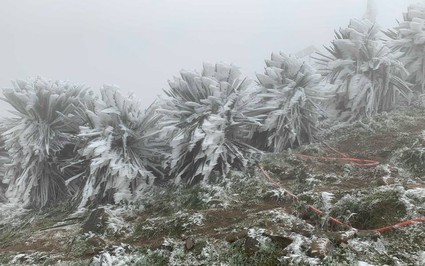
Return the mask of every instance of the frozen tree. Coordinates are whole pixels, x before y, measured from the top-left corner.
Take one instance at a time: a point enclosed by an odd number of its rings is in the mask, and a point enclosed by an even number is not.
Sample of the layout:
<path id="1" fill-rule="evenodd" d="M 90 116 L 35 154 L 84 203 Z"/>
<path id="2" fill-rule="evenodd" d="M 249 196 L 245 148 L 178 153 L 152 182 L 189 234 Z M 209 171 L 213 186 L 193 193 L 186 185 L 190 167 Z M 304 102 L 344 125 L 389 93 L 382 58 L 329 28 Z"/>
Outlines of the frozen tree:
<path id="1" fill-rule="evenodd" d="M 375 1 L 376 0 L 368 0 L 367 2 L 367 6 L 366 13 L 365 13 L 363 18 L 368 20 L 373 23 L 377 22 L 376 21 L 376 19 L 378 12 L 377 7 Z"/>
<path id="2" fill-rule="evenodd" d="M 392 52 L 382 41 L 377 38 L 378 28 L 368 20 L 361 20 L 353 19 L 347 28 L 336 32 L 336 38 L 330 47 L 326 48 L 329 54 L 322 54 L 318 60 L 318 64 L 322 66 L 322 70 L 328 81 L 336 86 L 336 95 L 334 99 L 334 103 L 339 113 L 341 119 L 346 119 L 350 120 L 357 119 L 365 115 L 368 116 L 381 112 L 391 110 L 397 103 L 401 96 L 408 98 L 410 92 L 409 85 L 401 78 L 406 71 L 401 62 L 395 58 Z"/>
<path id="3" fill-rule="evenodd" d="M 256 111 L 246 108 L 251 101 L 249 90 L 251 82 L 247 79 L 243 79 L 240 72 L 235 66 L 223 64 L 205 64 L 201 74 L 195 72 L 181 71 L 181 77 L 169 82 L 171 88 L 165 93 L 170 97 L 162 103 L 162 112 L 165 118 L 162 123 L 164 135 L 170 137 L 170 144 L 172 151 L 170 162 L 171 173 L 176 176 L 175 182 L 179 183 L 181 179 L 188 183 L 197 182 L 208 179 L 214 170 L 223 175 L 227 174 L 231 169 L 243 169 L 258 158 L 259 151 L 244 142 L 249 135 L 249 126 L 259 125 L 259 119 L 256 115 Z"/>
<path id="4" fill-rule="evenodd" d="M 425 4 L 417 4 L 409 7 L 406 13 L 403 13 L 404 21 L 400 22 L 398 26 L 391 30 L 389 30 L 385 33 L 392 39 L 387 43 L 398 55 L 399 58 L 402 62 L 409 73 L 407 80 L 413 84 L 413 90 L 420 93 L 425 93 Z"/>
<path id="5" fill-rule="evenodd" d="M 80 177 L 85 179 L 85 183 L 81 193 L 80 207 L 105 203 L 116 203 L 131 200 L 135 191 L 145 186 L 152 184 L 156 176 L 161 174 L 160 160 L 163 155 L 163 145 L 156 140 L 156 127 L 159 117 L 153 107 L 146 110 L 141 109 L 140 104 L 132 95 L 124 97 L 116 87 L 104 86 L 101 90 L 101 97 L 95 101 L 93 106 L 88 106 L 85 110 L 88 122 L 87 126 L 82 127 L 79 136 L 86 140 L 86 145 L 80 151 L 83 158 L 89 161 L 87 172 Z"/>
<path id="6" fill-rule="evenodd" d="M 270 60 L 266 60 L 265 74 L 257 74 L 260 87 L 259 100 L 256 104 L 266 113 L 266 118 L 261 127 L 259 127 L 254 135 L 253 140 L 256 146 L 269 151 L 280 152 L 288 148 L 311 142 L 316 131 L 317 115 L 317 109 L 313 100 L 318 97 L 317 90 L 321 77 L 314 69 L 305 62 L 295 57 L 286 55 L 282 53 L 278 54 L 273 53 Z"/>
<path id="7" fill-rule="evenodd" d="M 6 172 L 3 182 L 8 184 L 7 196 L 11 200 L 17 200 L 29 207 L 39 208 L 54 204 L 71 196 L 73 192 L 67 188 L 66 181 L 74 174 L 62 171 L 63 162 L 68 158 L 73 157 L 73 153 L 78 142 L 79 126 L 85 123 L 84 119 L 77 114 L 77 110 L 86 101 L 92 99 L 89 91 L 82 87 L 59 81 L 49 81 L 39 78 L 14 82 L 14 88 L 3 90 L 4 98 L 15 110 L 11 112 L 17 117 L 7 119 L 4 124 L 7 129 L 2 135 L 11 161 L 6 167 Z"/>

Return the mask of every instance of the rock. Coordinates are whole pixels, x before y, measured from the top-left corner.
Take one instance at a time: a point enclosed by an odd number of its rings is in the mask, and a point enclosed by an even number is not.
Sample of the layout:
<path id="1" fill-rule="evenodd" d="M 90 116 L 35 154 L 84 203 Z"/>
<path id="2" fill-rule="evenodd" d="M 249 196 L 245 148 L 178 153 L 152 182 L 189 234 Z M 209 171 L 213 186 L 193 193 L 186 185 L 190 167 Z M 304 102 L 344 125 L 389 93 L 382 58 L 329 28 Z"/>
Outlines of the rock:
<path id="1" fill-rule="evenodd" d="M 244 247 L 245 253 L 249 256 L 251 256 L 255 254 L 259 249 L 258 244 L 260 243 L 257 240 L 251 237 L 246 237 L 245 240 Z"/>
<path id="2" fill-rule="evenodd" d="M 209 201 L 208 200 L 208 205 L 213 206 L 221 206 L 223 205 L 223 201 L 218 199 L 213 199 Z"/>
<path id="3" fill-rule="evenodd" d="M 268 227 L 262 234 L 262 236 L 269 238 L 274 244 L 283 249 L 290 245 L 293 241 L 291 238 L 285 236 L 281 236 L 283 231 L 284 233 L 285 229 L 284 227 L 273 225 L 275 226 Z M 301 230 L 297 228 L 297 232 Z"/>
<path id="4" fill-rule="evenodd" d="M 192 249 L 194 247 L 195 243 L 194 239 L 192 238 L 187 238 L 185 241 L 185 249 L 188 251 Z"/>
<path id="5" fill-rule="evenodd" d="M 103 249 L 106 245 L 106 242 L 101 238 L 97 236 L 92 236 L 86 240 L 88 244 L 89 244 L 87 248 L 84 252 L 84 254 L 88 256 L 92 256 L 98 253 L 103 250 Z"/>
<path id="6" fill-rule="evenodd" d="M 393 184 L 395 183 L 395 178 L 393 177 L 387 176 L 383 176 L 379 178 L 378 178 L 377 182 L 379 186 L 381 186 Z"/>
<path id="7" fill-rule="evenodd" d="M 314 241 L 313 241 L 309 250 L 309 254 L 315 257 L 322 259 L 328 255 L 330 251 L 331 247 L 331 241 L 327 238 L 319 238 Z"/>
<path id="8" fill-rule="evenodd" d="M 230 243 L 233 243 L 240 239 L 242 239 L 246 237 L 247 237 L 247 232 L 245 231 L 241 231 L 233 233 L 232 233 L 226 236 L 225 240 Z"/>
<path id="9" fill-rule="evenodd" d="M 329 232 L 325 235 L 335 243 L 337 244 L 346 243 L 348 242 L 348 240 L 352 239 L 357 236 L 357 233 L 359 231 L 354 228 L 344 232 Z"/>
<path id="10" fill-rule="evenodd" d="M 272 242 L 276 244 L 281 248 L 285 248 L 290 245 L 293 241 L 292 239 L 286 237 L 275 235 L 269 235 L 265 234 L 263 235 L 269 237 L 272 241 Z"/>
<path id="11" fill-rule="evenodd" d="M 86 256 L 92 256 L 96 254 L 102 250 L 102 249 L 91 247 L 88 248 L 82 253 Z"/>
<path id="12" fill-rule="evenodd" d="M 85 233 L 91 232 L 99 234 L 103 234 L 106 230 L 108 219 L 109 221 L 109 216 L 106 212 L 104 208 L 100 208 L 93 210 L 88 218 L 85 222 L 82 227 L 82 232 Z"/>
<path id="13" fill-rule="evenodd" d="M 373 240 L 376 240 L 381 237 L 381 234 L 379 232 L 372 230 L 360 230 L 357 232 L 357 236 L 360 238 L 369 238 Z"/>
<path id="14" fill-rule="evenodd" d="M 2 183 L 0 180 L 0 201 L 1 203 L 6 202 L 7 202 L 7 199 L 5 195 L 6 188 L 4 188 Z"/>
<path id="15" fill-rule="evenodd" d="M 98 236 L 93 236 L 87 239 L 87 243 L 91 245 L 91 246 L 98 247 L 102 247 L 106 245 L 106 243 L 103 239 Z"/>
<path id="16" fill-rule="evenodd" d="M 163 250 L 165 250 L 171 252 L 174 250 L 174 243 L 164 239 L 164 241 L 159 245 L 158 249 Z"/>
<path id="17" fill-rule="evenodd" d="M 165 245 L 161 244 L 158 248 L 158 249 L 163 250 L 165 250 L 171 252 L 174 250 L 174 247 L 170 245 Z"/>

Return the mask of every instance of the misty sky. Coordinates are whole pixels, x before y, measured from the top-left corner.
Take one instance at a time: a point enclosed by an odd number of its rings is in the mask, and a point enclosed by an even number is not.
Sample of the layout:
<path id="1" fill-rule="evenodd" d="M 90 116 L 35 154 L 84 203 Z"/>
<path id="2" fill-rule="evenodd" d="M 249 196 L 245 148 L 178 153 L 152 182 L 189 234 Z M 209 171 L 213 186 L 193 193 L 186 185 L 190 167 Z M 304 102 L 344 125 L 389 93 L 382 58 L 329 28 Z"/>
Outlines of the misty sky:
<path id="1" fill-rule="evenodd" d="M 168 88 L 167 81 L 178 74 L 181 69 L 202 70 L 202 62 L 225 62 L 237 64 L 245 74 L 253 76 L 255 72 L 263 72 L 264 60 L 273 52 L 295 53 L 310 45 L 317 46 L 328 45 L 333 38 L 334 29 L 347 26 L 350 18 L 361 18 L 366 10 L 367 0 L 207 0 L 1 0 L 0 5 L 0 88 L 10 87 L 12 79 L 24 79 L 31 76 L 42 76 L 49 79 L 68 80 L 79 84 L 83 83 L 97 89 L 104 83 L 117 85 L 125 92 L 133 91 L 145 106 L 149 105 L 164 88 Z M 378 11 L 377 23 L 384 27 L 395 26 L 410 3 L 418 2 L 407 0 L 375 0 Z M 5 104 L 0 102 L 0 113 L 4 114 Z"/>

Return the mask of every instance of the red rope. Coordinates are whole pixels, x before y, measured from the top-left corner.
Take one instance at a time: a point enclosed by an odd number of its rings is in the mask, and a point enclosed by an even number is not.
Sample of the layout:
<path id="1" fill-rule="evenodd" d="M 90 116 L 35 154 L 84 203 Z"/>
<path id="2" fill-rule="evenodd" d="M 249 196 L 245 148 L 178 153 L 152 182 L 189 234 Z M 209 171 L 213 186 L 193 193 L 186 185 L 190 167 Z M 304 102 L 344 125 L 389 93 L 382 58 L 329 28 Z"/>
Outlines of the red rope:
<path id="1" fill-rule="evenodd" d="M 379 233 L 385 232 L 402 227 L 414 224 L 416 223 L 425 222 L 425 217 L 421 217 L 423 218 L 417 218 L 409 220 L 393 225 L 381 228 L 375 229 L 373 230 L 379 232 L 381 232 Z"/>
<path id="2" fill-rule="evenodd" d="M 380 163 L 379 161 L 364 159 L 348 157 L 327 157 L 315 156 L 303 154 L 296 154 L 299 156 L 303 158 L 309 158 L 313 159 L 329 161 L 330 160 L 336 160 L 352 162 L 354 165 L 362 167 L 373 166 L 379 165 Z"/>
<path id="3" fill-rule="evenodd" d="M 375 166 L 380 164 L 380 162 L 375 160 L 364 159 L 348 157 L 347 155 L 337 150 L 324 142 L 322 142 L 328 149 L 341 156 L 342 157 L 331 157 L 315 156 L 303 154 L 299 154 L 297 155 L 303 158 L 308 158 L 320 160 L 336 160 L 352 162 L 354 165 L 362 167 Z"/>
<path id="4" fill-rule="evenodd" d="M 264 176 L 274 185 L 277 187 L 281 188 L 282 190 L 293 198 L 298 201 L 299 199 L 299 197 L 288 190 L 284 188 L 276 181 L 272 178 L 270 176 L 263 167 L 262 165 L 259 165 L 259 167 Z M 329 217 L 329 221 L 330 220 L 344 227 L 349 228 L 353 228 L 349 225 L 344 223 L 333 217 Z M 319 209 L 318 209 L 311 205 L 308 205 L 308 208 L 314 212 L 315 212 L 320 215 L 322 215 L 324 212 Z"/>
<path id="5" fill-rule="evenodd" d="M 334 152 L 338 154 L 342 157 L 348 157 L 347 155 L 337 150 L 326 143 L 322 141 L 323 144 L 329 149 Z"/>
<path id="6" fill-rule="evenodd" d="M 421 217 L 423 218 L 416 218 L 399 223 L 394 225 L 388 226 L 381 228 L 373 229 L 370 231 L 375 231 L 380 233 L 389 231 L 397 228 L 406 226 L 421 222 L 425 222 L 425 217 Z M 265 177 L 275 186 L 280 188 L 293 198 L 298 201 L 299 197 L 288 190 L 282 187 L 279 182 L 276 181 L 272 178 L 270 176 L 267 172 L 263 167 L 262 165 L 259 165 L 259 168 Z M 329 220 L 346 228 L 352 229 L 353 227 L 345 223 L 344 223 L 333 217 L 329 217 Z M 320 215 L 322 215 L 325 213 L 323 211 L 311 205 L 306 206 L 314 212 Z M 365 160 L 368 161 L 373 161 L 371 160 Z M 344 158 L 340 158 L 338 159 L 342 159 Z M 358 159 L 361 160 L 363 159 Z"/>
<path id="7" fill-rule="evenodd" d="M 344 223 L 333 217 L 329 217 L 329 220 L 334 222 L 335 223 L 347 228 L 351 229 L 353 227 L 349 225 Z M 323 215 L 324 212 L 319 209 L 316 208 L 310 205 L 308 205 L 309 209 L 315 212 L 320 215 Z"/>

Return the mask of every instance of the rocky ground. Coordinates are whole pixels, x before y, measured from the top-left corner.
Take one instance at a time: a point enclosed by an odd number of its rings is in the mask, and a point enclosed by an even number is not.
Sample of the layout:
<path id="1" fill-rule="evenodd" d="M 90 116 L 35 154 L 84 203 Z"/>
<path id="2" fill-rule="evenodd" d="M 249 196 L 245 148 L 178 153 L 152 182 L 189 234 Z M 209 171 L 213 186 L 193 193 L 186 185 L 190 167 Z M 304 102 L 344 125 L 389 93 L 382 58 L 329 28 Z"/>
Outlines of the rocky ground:
<path id="1" fill-rule="evenodd" d="M 425 217 L 425 110 L 411 108 L 404 110 L 385 114 L 350 125 L 323 125 L 319 142 L 280 154 L 265 157 L 261 164 L 272 180 L 267 179 L 258 167 L 248 169 L 246 173 L 232 173 L 228 178 L 188 188 L 156 187 L 146 193 L 139 203 L 116 206 L 103 206 L 93 210 L 76 210 L 65 204 L 49 210 L 34 212 L 19 209 L 10 204 L 1 204 L 0 239 L 0 265 L 30 264 L 41 265 L 299 265 L 425 265 L 425 222 L 420 222 L 380 233 L 374 230 L 415 218 Z M 319 157 L 341 157 L 332 148 L 352 157 L 379 161 L 379 165 L 362 167 L 347 161 L 300 157 L 301 154 Z M 323 210 L 323 215 L 316 214 L 310 206 Z M 335 217 L 345 225 L 334 224 L 330 217 Z M 294 193 L 297 197 L 292 197 L 289 192 Z"/>

